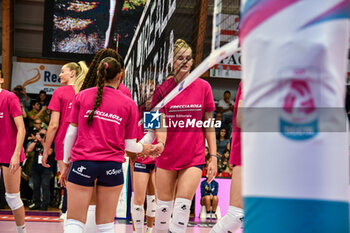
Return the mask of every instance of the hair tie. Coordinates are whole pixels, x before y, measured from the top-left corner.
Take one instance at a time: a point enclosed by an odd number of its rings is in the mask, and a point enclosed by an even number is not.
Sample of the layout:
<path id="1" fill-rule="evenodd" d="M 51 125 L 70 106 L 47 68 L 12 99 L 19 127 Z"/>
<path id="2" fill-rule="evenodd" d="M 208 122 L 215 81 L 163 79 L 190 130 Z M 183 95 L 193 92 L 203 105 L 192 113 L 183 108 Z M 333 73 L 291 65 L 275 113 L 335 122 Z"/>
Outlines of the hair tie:
<path id="1" fill-rule="evenodd" d="M 109 66 L 107 62 L 103 63 L 105 64 L 105 68 L 108 69 L 108 65 Z"/>

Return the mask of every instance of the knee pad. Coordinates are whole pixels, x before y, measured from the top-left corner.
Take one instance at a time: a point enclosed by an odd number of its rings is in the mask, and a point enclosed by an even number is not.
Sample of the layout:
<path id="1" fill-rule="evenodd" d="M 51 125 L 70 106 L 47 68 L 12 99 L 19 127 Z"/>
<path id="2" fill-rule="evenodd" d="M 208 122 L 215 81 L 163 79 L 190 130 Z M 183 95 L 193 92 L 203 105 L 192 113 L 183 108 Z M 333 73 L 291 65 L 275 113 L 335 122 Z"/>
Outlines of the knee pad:
<path id="1" fill-rule="evenodd" d="M 159 231 L 164 231 L 168 232 L 170 219 L 171 217 L 173 206 L 173 201 L 162 201 L 158 199 L 157 201 L 156 208 L 155 224 L 155 228 Z"/>
<path id="2" fill-rule="evenodd" d="M 67 219 L 65 226 L 64 233 L 83 233 L 84 228 L 85 224 L 77 220 L 73 219 Z"/>
<path id="3" fill-rule="evenodd" d="M 6 191 L 5 196 L 5 198 L 8 204 L 8 205 L 13 211 L 18 209 L 22 207 L 23 205 L 23 203 L 20 197 L 20 192 L 16 193 L 7 193 Z"/>
<path id="4" fill-rule="evenodd" d="M 235 232 L 242 226 L 242 222 L 244 215 L 243 211 L 241 208 L 233 207 L 235 206 L 230 206 L 228 211 L 226 215 L 217 222 L 210 232 L 211 233 L 220 233 Z"/>
<path id="5" fill-rule="evenodd" d="M 100 233 L 115 233 L 114 226 L 114 222 L 110 223 L 102 224 L 98 224 L 97 227 L 97 232 Z"/>
<path id="6" fill-rule="evenodd" d="M 173 219 L 169 230 L 172 232 L 181 233 L 185 233 L 187 228 L 187 226 L 189 219 L 191 203 L 192 201 L 187 199 L 181 198 L 176 198 L 175 201 L 173 215 Z"/>
<path id="7" fill-rule="evenodd" d="M 148 195 L 146 196 L 147 202 L 147 206 L 146 215 L 150 217 L 155 217 L 156 208 L 155 195 Z"/>
<path id="8" fill-rule="evenodd" d="M 132 211 L 132 217 L 134 222 L 134 226 L 137 232 L 140 230 L 138 229 L 143 229 L 144 225 L 144 210 L 143 206 L 139 205 L 134 205 L 134 207 Z"/>

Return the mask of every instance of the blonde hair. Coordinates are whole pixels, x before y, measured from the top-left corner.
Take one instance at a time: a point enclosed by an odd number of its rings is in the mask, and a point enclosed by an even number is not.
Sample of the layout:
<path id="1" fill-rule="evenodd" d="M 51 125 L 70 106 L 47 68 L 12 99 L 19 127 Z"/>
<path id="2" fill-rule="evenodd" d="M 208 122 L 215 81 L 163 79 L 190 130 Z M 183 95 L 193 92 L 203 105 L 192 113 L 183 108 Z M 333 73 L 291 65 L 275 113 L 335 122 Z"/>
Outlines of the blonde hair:
<path id="1" fill-rule="evenodd" d="M 174 45 L 174 55 L 175 57 L 177 53 L 182 49 L 187 49 L 185 50 L 189 49 L 191 52 L 191 57 L 192 55 L 192 51 L 191 47 L 187 44 L 187 42 L 181 39 L 177 39 Z"/>
<path id="2" fill-rule="evenodd" d="M 66 67 L 70 69 L 71 70 L 75 70 L 76 72 L 76 74 L 74 84 L 74 88 L 76 93 L 78 93 L 84 81 L 86 75 L 89 69 L 84 61 L 80 61 L 77 63 L 75 62 L 71 62 L 64 65 Z"/>

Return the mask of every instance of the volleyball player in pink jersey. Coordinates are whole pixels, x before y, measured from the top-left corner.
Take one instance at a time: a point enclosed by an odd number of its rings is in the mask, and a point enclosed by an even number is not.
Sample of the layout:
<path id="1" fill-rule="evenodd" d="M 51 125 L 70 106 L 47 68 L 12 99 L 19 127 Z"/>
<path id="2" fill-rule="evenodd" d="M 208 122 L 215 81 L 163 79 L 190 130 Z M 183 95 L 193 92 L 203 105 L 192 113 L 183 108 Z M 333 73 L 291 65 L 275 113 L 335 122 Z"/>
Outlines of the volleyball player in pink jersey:
<path id="1" fill-rule="evenodd" d="M 46 136 L 42 162 L 43 167 L 51 167 L 47 164 L 48 154 L 54 139 L 55 141 L 55 152 L 56 158 L 60 171 L 62 171 L 64 165 L 63 162 L 63 149 L 64 139 L 69 125 L 68 120 L 71 111 L 72 105 L 75 95 L 79 90 L 83 80 L 88 70 L 85 62 L 81 61 L 77 63 L 73 62 L 65 64 L 61 69 L 61 73 L 59 75 L 60 79 L 60 83 L 65 86 L 60 87 L 55 90 L 52 97 L 48 107 L 51 111 L 51 118 Z"/>
<path id="2" fill-rule="evenodd" d="M 133 169 L 132 176 L 132 191 L 133 189 L 131 200 L 131 213 L 133 222 L 134 232 L 139 233 L 144 232 L 144 218 L 145 214 L 144 209 L 145 195 L 146 197 L 147 205 L 146 216 L 147 224 L 146 233 L 152 233 L 155 215 L 156 202 L 155 197 L 155 159 L 150 157 L 139 157 L 135 162 L 130 164 Z M 144 104 L 140 108 L 140 116 L 142 116 L 143 112 L 151 110 L 152 99 L 154 92 L 155 85 L 153 80 L 149 80 L 142 84 L 146 86 L 139 88 L 144 91 L 144 96 L 146 100 Z M 149 142 L 147 138 L 143 139 L 147 131 L 144 130 L 143 125 L 139 126 L 139 136 L 138 140 L 142 143 L 149 143 L 158 144 L 155 140 L 153 142 L 153 137 Z"/>
<path id="3" fill-rule="evenodd" d="M 98 232 L 104 232 L 109 233 L 114 232 L 114 219 L 119 196 L 124 182 L 122 167 L 124 159 L 125 150 L 136 153 L 150 153 L 153 147 L 149 144 L 136 143 L 137 132 L 138 111 L 135 102 L 117 90 L 121 81 L 121 64 L 113 58 L 108 57 L 102 60 L 98 68 L 98 82 L 97 87 L 90 88 L 80 92 L 76 95 L 73 105 L 64 147 L 64 161 L 68 166 L 72 160 L 67 181 L 68 199 L 68 208 L 65 232 L 83 233 L 88 208 L 94 189 L 95 180 L 97 180 L 96 197 L 96 222 Z M 65 184 L 66 172 L 61 175 L 61 182 Z"/>
<path id="4" fill-rule="evenodd" d="M 230 232 L 234 233 L 241 227 L 244 215 L 243 208 L 242 183 L 241 142 L 241 115 L 240 108 L 242 105 L 242 82 L 240 82 L 239 87 L 237 93 L 236 100 L 234 108 L 232 126 L 232 139 L 230 159 L 230 163 L 234 166 L 232 170 L 232 174 L 230 196 L 230 205 L 227 214 L 217 222 L 213 228 L 212 227 L 211 233 L 226 233 Z"/>
<path id="5" fill-rule="evenodd" d="M 4 178 L 5 190 L 6 190 L 5 197 L 9 207 L 10 207 L 14 216 L 17 227 L 17 233 L 26 233 L 24 218 L 25 218 L 25 210 L 20 195 L 21 164 L 25 160 L 25 155 L 23 149 L 23 144 L 25 136 L 25 128 L 19 99 L 15 94 L 4 89 L 2 89 L 2 85 L 4 82 L 4 78 L 2 77 L 2 73 L 0 70 L 0 125 L 1 129 L 0 138 L 0 146 L 1 150 L 0 157 L 0 164 L 2 167 L 2 174 Z"/>
<path id="6" fill-rule="evenodd" d="M 122 70 L 122 81 L 124 78 L 124 65 L 122 56 L 112 49 L 105 48 L 97 52 L 92 61 L 89 67 L 89 70 L 86 76 L 80 89 L 81 91 L 87 89 L 87 88 L 96 87 L 97 85 L 97 70 L 101 60 L 107 57 L 111 57 L 115 59 L 121 64 Z M 94 194 L 91 201 L 88 212 L 88 218 L 86 224 L 86 228 L 85 233 L 92 233 L 96 232 L 95 215 L 95 208 L 96 210 L 95 201 L 95 194 Z M 131 93 L 127 87 L 121 83 L 120 84 L 117 90 L 119 90 L 125 95 L 131 98 Z"/>
<path id="7" fill-rule="evenodd" d="M 185 125 L 189 122 L 200 122 L 212 120 L 215 106 L 211 88 L 208 82 L 199 78 L 163 107 L 161 111 L 166 114 L 166 121 L 168 125 L 166 143 L 163 153 L 156 159 L 157 173 L 156 171 L 157 202 L 155 228 L 157 232 L 167 232 L 169 231 L 179 233 L 186 232 L 190 211 L 191 202 L 201 179 L 202 171 L 205 164 L 205 139 L 207 139 L 211 159 L 208 165 L 208 179 L 210 183 L 215 176 L 217 169 L 216 142 L 215 129 L 211 127 L 206 128 L 195 125 Z M 162 85 L 157 88 L 156 92 L 162 93 L 171 86 L 173 86 L 184 81 L 189 74 L 193 62 L 192 55 L 192 51 L 189 45 L 183 40 L 177 40 L 174 46 L 174 76 L 165 81 Z M 169 221 L 172 213 L 173 218 L 169 227 Z M 174 122 L 177 122 L 177 126 L 174 126 Z"/>
<path id="8" fill-rule="evenodd" d="M 45 167 L 51 167 L 47 162 L 49 154 L 49 152 L 54 139 L 55 141 L 55 158 L 58 164 L 60 172 L 62 170 L 64 165 L 63 160 L 63 145 L 65 136 L 69 125 L 68 120 L 72 106 L 75 94 L 79 91 L 83 81 L 87 73 L 88 68 L 85 62 L 81 61 L 77 63 L 71 62 L 66 64 L 62 67 L 59 75 L 60 79 L 60 83 L 65 86 L 60 87 L 55 90 L 52 97 L 48 107 L 51 111 L 51 117 L 45 140 L 44 149 L 42 160 L 42 165 Z M 63 203 L 62 206 L 62 214 L 61 218 L 64 219 L 66 212 L 66 191 L 64 187 Z"/>
<path id="9" fill-rule="evenodd" d="M 139 157 L 133 165 L 133 177 L 132 182 L 133 194 L 132 201 L 133 201 L 131 210 L 132 214 L 132 218 L 136 233 L 144 233 L 144 215 L 145 217 L 144 206 L 145 198 L 146 196 L 147 206 L 146 214 L 147 222 L 147 228 L 146 233 L 151 233 L 152 231 L 155 215 L 156 204 L 155 195 L 155 159 L 150 157 Z M 138 139 L 141 143 L 145 143 L 142 140 L 145 134 L 142 125 L 139 128 L 139 135 Z"/>

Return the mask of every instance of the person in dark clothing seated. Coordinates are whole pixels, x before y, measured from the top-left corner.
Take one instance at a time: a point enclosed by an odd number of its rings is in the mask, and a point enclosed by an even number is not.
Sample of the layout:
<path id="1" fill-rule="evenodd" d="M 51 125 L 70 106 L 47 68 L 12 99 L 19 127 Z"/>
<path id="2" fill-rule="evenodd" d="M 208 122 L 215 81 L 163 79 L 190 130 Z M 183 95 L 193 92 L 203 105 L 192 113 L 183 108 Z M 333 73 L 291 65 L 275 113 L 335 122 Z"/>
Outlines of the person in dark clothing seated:
<path id="1" fill-rule="evenodd" d="M 207 214 L 206 217 L 208 219 L 216 219 L 217 217 L 215 213 L 218 205 L 218 195 L 217 197 L 218 191 L 218 187 L 219 187 L 218 183 L 214 180 L 210 183 L 209 184 L 207 179 L 201 182 L 201 202 L 200 202 L 202 206 L 205 206 Z"/>

